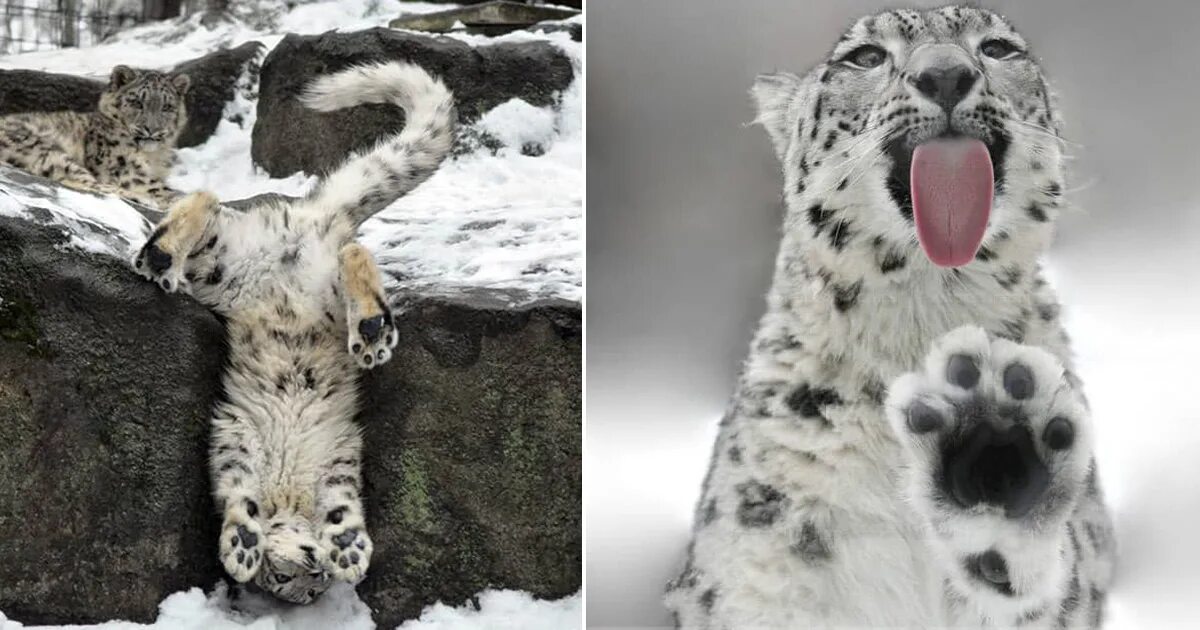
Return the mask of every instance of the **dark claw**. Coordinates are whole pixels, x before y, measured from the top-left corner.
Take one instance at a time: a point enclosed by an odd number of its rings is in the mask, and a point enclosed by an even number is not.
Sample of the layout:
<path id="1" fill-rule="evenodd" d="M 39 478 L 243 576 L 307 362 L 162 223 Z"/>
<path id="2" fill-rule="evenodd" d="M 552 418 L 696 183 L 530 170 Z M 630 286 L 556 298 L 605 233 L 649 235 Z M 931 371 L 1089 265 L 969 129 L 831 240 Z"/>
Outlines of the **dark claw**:
<path id="1" fill-rule="evenodd" d="M 372 343 L 378 339 L 384 324 L 384 316 L 380 315 L 374 317 L 362 320 L 358 326 L 358 331 L 368 343 Z"/>
<path id="2" fill-rule="evenodd" d="M 950 383 L 968 390 L 973 387 L 978 383 L 980 376 L 980 372 L 978 367 L 974 358 L 970 356 L 961 354 L 957 354 L 950 357 L 947 368 L 946 378 Z"/>
<path id="3" fill-rule="evenodd" d="M 1014 399 L 1023 400 L 1030 398 L 1033 394 L 1035 386 L 1032 371 L 1026 366 L 1019 363 L 1013 363 L 1006 368 L 1003 374 L 1003 384 L 1004 388 Z"/>
<path id="4" fill-rule="evenodd" d="M 172 262 L 172 257 L 155 245 L 151 244 L 146 247 L 145 252 L 146 261 L 151 271 L 156 274 L 160 274 L 169 268 Z"/>

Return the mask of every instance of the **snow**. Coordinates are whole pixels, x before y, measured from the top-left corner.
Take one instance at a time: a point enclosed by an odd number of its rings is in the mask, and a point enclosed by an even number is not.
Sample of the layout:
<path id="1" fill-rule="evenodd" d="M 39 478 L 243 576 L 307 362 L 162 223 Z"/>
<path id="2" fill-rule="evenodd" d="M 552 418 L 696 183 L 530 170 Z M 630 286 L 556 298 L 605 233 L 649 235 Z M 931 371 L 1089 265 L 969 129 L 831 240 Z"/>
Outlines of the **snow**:
<path id="1" fill-rule="evenodd" d="M 57 630 L 61 629 L 146 630 L 350 630 L 371 630 L 376 628 L 367 606 L 359 600 L 349 585 L 337 584 L 310 606 L 286 607 L 257 598 L 238 598 L 236 611 L 222 583 L 207 598 L 199 587 L 170 595 L 160 605 L 159 617 L 152 625 L 117 621 L 94 625 L 50 626 L 27 626 L 0 614 L 0 630 Z M 439 603 L 426 608 L 418 619 L 402 623 L 397 630 L 570 630 L 582 627 L 582 599 L 579 594 L 554 601 L 538 600 L 523 592 L 489 590 L 477 595 L 478 609 L 469 604 L 456 608 Z"/>
<path id="2" fill-rule="evenodd" d="M 533 40 L 549 42 L 563 50 L 575 67 L 577 80 L 562 94 L 559 108 L 539 108 L 519 100 L 508 101 L 486 113 L 473 127 L 502 143 L 496 151 L 485 148 L 448 160 L 430 180 L 363 225 L 360 240 L 377 255 L 390 291 L 485 289 L 506 290 L 517 300 L 552 298 L 582 300 L 583 200 L 583 46 L 564 33 L 533 33 L 520 31 L 494 38 L 467 34 L 449 35 L 473 46 Z M 104 77 L 116 63 L 165 69 L 223 47 L 256 40 L 274 47 L 284 32 L 319 33 L 334 29 L 348 31 L 383 25 L 403 12 L 443 10 L 449 5 L 378 0 L 351 0 L 302 4 L 280 15 L 272 32 L 257 31 L 243 21 L 228 22 L 211 29 L 199 24 L 199 16 L 131 29 L 100 46 L 0 57 L 0 68 L 24 68 Z M 302 174 L 274 180 L 255 167 L 250 158 L 250 132 L 256 119 L 256 86 L 247 76 L 233 102 L 229 103 L 215 134 L 201 146 L 181 149 L 168 182 L 179 190 L 209 189 L 227 201 L 269 192 L 302 196 L 316 181 Z M 109 209 L 113 204 L 88 202 L 86 207 L 52 209 L 66 226 L 81 213 L 90 221 L 105 223 L 108 217 L 129 214 Z M 84 249 L 128 256 L 125 250 L 141 242 L 143 233 L 120 231 L 132 237 L 125 249 L 113 243 L 77 242 Z"/>

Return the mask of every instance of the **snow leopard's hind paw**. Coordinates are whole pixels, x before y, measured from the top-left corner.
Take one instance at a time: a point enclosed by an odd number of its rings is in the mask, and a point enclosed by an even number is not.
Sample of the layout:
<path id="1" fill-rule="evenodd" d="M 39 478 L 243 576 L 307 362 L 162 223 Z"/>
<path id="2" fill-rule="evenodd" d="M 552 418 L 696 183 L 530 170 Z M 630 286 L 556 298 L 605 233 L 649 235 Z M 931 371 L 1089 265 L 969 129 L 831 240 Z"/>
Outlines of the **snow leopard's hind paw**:
<path id="1" fill-rule="evenodd" d="M 239 583 L 249 582 L 258 572 L 262 563 L 265 538 L 261 525 L 253 518 L 243 518 L 233 517 L 228 519 L 221 533 L 220 540 L 219 557 L 227 573 Z"/>
<path id="2" fill-rule="evenodd" d="M 321 533 L 321 543 L 327 563 L 327 569 L 334 579 L 356 584 L 365 577 L 373 550 L 373 544 L 362 523 L 350 526 L 347 522 L 336 525 L 330 525 Z"/>
<path id="3" fill-rule="evenodd" d="M 1081 395 L 1072 387 L 1061 363 L 1045 350 L 1000 339 L 992 339 L 979 327 L 960 327 L 936 341 L 922 371 L 901 376 L 891 385 L 886 405 L 890 423 L 906 447 L 909 497 L 928 510 L 935 524 L 940 516 L 967 515 L 1025 523 L 1034 528 L 1065 519 L 1083 488 L 1092 460 L 1089 417 Z"/>
<path id="4" fill-rule="evenodd" d="M 344 246 L 339 253 L 340 273 L 344 295 L 348 333 L 347 348 L 361 368 L 372 369 L 390 360 L 393 348 L 397 345 L 399 338 L 393 315 L 384 296 L 379 270 L 368 250 L 359 243 L 353 242 Z"/>
<path id="5" fill-rule="evenodd" d="M 357 312 L 353 308 L 349 309 L 349 331 L 348 348 L 361 368 L 371 369 L 387 362 L 392 357 L 392 350 L 398 343 L 398 332 L 395 325 L 393 315 L 381 298 L 377 307 L 365 313 Z"/>

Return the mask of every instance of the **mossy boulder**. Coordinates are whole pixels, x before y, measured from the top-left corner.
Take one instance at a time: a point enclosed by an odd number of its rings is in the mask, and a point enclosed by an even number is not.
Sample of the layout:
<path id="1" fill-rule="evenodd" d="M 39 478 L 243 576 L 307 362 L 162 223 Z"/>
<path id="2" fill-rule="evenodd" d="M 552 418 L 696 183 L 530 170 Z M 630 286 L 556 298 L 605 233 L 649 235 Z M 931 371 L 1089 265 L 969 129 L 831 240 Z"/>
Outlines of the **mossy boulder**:
<path id="1" fill-rule="evenodd" d="M 205 463 L 210 417 L 225 356 L 223 323 L 188 297 L 166 294 L 134 274 L 118 256 L 82 251 L 71 242 L 71 229 L 36 220 L 49 213 L 28 197 L 46 190 L 45 207 L 56 203 L 52 183 L 18 180 L 0 168 L 0 190 L 20 191 L 23 219 L 0 215 L 0 559 L 0 612 L 25 623 L 92 623 L 115 619 L 150 622 L 167 594 L 195 586 L 210 588 L 224 578 L 215 558 L 218 518 L 213 509 Z M 579 591 L 581 580 L 581 313 L 579 303 L 528 300 L 515 294 L 485 292 L 395 296 L 402 341 L 390 363 L 363 376 L 364 469 L 369 525 L 377 550 L 367 579 L 358 589 L 381 627 L 393 627 L 437 600 L 459 605 L 484 588 L 510 588 L 556 598 Z M 86 237 L 112 246 L 122 234 L 98 231 Z"/>

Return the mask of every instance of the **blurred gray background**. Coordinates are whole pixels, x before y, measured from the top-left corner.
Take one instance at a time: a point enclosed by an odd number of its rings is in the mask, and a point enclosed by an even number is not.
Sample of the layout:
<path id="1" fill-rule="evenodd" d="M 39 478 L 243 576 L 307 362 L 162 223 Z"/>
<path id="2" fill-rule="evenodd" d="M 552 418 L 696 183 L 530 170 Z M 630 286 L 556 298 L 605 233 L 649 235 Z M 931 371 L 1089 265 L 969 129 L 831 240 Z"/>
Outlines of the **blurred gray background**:
<path id="1" fill-rule="evenodd" d="M 762 304 L 776 247 L 781 210 L 779 169 L 763 130 L 744 126 L 754 117 L 747 93 L 756 73 L 779 69 L 801 73 L 823 58 L 842 30 L 857 17 L 892 4 L 858 1 L 605 0 L 588 4 L 588 249 L 586 574 L 588 627 L 654 627 L 669 623 L 659 600 L 664 583 L 677 571 L 712 439 Z M 983 2 L 1011 19 L 1028 40 L 1059 94 L 1072 154 L 1069 199 L 1081 210 L 1061 221 L 1050 270 L 1068 306 L 1085 379 L 1101 426 L 1099 450 L 1124 549 L 1122 571 L 1109 617 L 1130 627 L 1164 627 L 1200 612 L 1196 566 L 1200 547 L 1189 534 L 1200 520 L 1200 490 L 1193 487 L 1200 465 L 1186 463 L 1200 447 L 1200 404 L 1190 399 L 1192 369 L 1167 370 L 1200 346 L 1195 330 L 1200 316 L 1200 215 L 1195 211 L 1200 175 L 1195 154 L 1200 135 L 1200 2 L 1134 2 L 1061 1 L 1052 2 Z M 1198 517 L 1186 526 L 1176 521 L 1191 508 Z"/>

